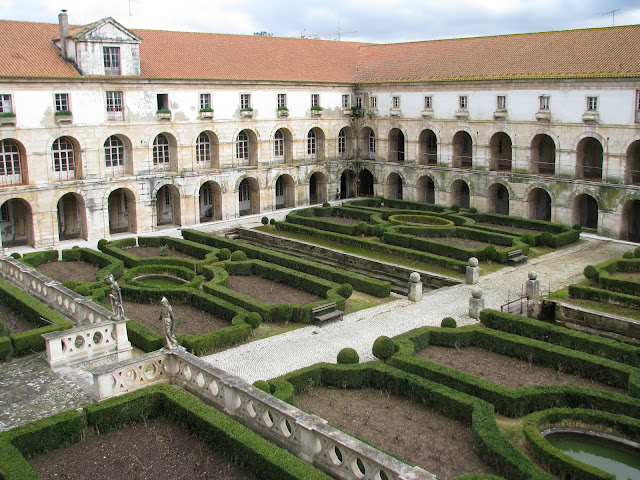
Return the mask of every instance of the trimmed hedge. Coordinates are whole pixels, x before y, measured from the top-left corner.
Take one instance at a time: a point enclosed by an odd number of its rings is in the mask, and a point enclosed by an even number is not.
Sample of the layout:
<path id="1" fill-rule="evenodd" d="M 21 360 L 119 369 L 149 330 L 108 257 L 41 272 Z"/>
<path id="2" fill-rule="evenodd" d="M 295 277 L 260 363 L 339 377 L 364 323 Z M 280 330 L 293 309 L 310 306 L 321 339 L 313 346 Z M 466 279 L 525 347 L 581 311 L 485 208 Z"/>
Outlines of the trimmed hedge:
<path id="1" fill-rule="evenodd" d="M 328 266 L 293 256 L 276 252 L 265 248 L 258 247 L 242 242 L 193 230 L 183 229 L 180 233 L 186 238 L 220 248 L 239 249 L 243 250 L 249 258 L 256 258 L 269 263 L 289 268 L 293 270 L 329 280 L 336 283 L 349 283 L 356 290 L 383 298 L 390 295 L 390 283 L 370 278 L 364 275 L 353 273 L 343 269 Z"/>
<path id="2" fill-rule="evenodd" d="M 25 254 L 22 258 L 18 260 L 34 268 L 41 264 L 56 261 L 58 260 L 58 250 L 46 250 L 44 251 L 34 252 Z"/>
<path id="3" fill-rule="evenodd" d="M 568 290 L 570 297 L 616 304 L 631 308 L 640 309 L 640 297 L 608 291 L 603 289 L 574 284 L 569 286 Z"/>
<path id="4" fill-rule="evenodd" d="M 117 279 L 123 274 L 124 268 L 124 263 L 116 258 L 97 250 L 86 248 L 74 248 L 62 251 L 62 260 L 67 261 L 83 261 L 101 268 L 96 277 L 96 281 L 103 282 L 108 275 L 112 275 Z"/>
<path id="5" fill-rule="evenodd" d="M 148 288 L 164 288 L 146 285 L 144 281 L 135 280 L 136 277 L 148 274 L 164 274 L 183 279 L 188 282 L 171 288 L 193 288 L 198 289 L 203 279 L 201 276 L 196 276 L 193 270 L 180 266 L 161 265 L 157 264 L 153 265 L 144 265 L 132 268 L 128 270 L 124 277 L 127 285 Z"/>
<path id="6" fill-rule="evenodd" d="M 9 336 L 4 336 L 0 337 L 0 361 L 4 361 L 10 356 L 12 349 L 11 341 Z"/>
<path id="7" fill-rule="evenodd" d="M 89 426 L 102 433 L 112 432 L 123 425 L 137 422 L 147 418 L 162 416 L 169 418 L 181 425 L 190 433 L 198 436 L 217 451 L 265 479 L 283 480 L 329 480 L 330 477 L 293 455 L 269 442 L 223 413 L 197 399 L 193 396 L 169 385 L 157 385 L 86 406 L 82 412 L 65 412 L 0 434 L 0 478 L 8 480 L 40 479 L 26 461 L 25 457 L 77 442 L 83 437 Z"/>

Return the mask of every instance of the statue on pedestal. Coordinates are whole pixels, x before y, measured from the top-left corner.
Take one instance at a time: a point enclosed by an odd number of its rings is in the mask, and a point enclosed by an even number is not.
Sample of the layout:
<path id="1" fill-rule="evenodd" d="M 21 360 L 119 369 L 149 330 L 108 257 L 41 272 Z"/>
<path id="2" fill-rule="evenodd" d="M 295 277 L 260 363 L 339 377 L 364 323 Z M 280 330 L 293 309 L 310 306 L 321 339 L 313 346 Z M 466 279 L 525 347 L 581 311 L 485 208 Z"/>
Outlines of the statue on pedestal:
<path id="1" fill-rule="evenodd" d="M 122 320 L 125 318 L 123 305 L 122 302 L 122 296 L 120 288 L 117 282 L 111 274 L 104 278 L 106 282 L 109 286 L 110 284 L 111 292 L 109 296 L 111 303 L 111 307 L 113 314 L 111 317 L 112 320 Z"/>
<path id="2" fill-rule="evenodd" d="M 166 297 L 162 297 L 160 304 L 162 307 L 160 315 L 160 319 L 163 323 L 166 340 L 166 348 L 169 350 L 174 350 L 178 349 L 179 345 L 178 341 L 175 335 L 175 328 L 176 320 L 171 306 Z"/>

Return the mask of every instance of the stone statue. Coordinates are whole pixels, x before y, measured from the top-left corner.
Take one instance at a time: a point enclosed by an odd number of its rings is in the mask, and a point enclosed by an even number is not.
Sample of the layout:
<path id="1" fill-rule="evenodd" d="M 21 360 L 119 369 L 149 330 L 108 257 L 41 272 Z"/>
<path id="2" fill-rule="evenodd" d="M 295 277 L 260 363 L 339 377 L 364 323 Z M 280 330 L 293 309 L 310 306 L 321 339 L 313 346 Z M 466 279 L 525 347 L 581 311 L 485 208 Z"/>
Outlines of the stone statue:
<path id="1" fill-rule="evenodd" d="M 112 319 L 115 320 L 121 320 L 125 318 L 123 305 L 122 302 L 122 296 L 120 288 L 117 282 L 111 274 L 104 278 L 106 282 L 109 286 L 110 284 L 111 292 L 109 296 L 111 303 L 111 308 L 113 312 Z"/>
<path id="2" fill-rule="evenodd" d="M 166 340 L 166 348 L 170 350 L 176 350 L 179 346 L 178 341 L 175 335 L 175 323 L 176 323 L 172 308 L 167 299 L 163 297 L 160 303 L 162 307 L 160 315 L 160 319 L 163 323 Z"/>

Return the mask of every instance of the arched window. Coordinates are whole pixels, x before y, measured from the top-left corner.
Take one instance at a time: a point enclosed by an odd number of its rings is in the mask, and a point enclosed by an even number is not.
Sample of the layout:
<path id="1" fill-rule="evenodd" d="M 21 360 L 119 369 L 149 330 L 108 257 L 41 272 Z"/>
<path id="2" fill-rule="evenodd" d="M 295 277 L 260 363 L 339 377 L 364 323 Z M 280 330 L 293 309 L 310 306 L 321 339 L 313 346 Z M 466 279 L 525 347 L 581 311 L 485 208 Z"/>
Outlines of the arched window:
<path id="1" fill-rule="evenodd" d="M 121 139 L 114 135 L 109 137 L 104 143 L 105 157 L 105 164 L 107 168 L 114 167 L 119 167 L 125 165 L 125 149 L 124 144 Z"/>
<path id="2" fill-rule="evenodd" d="M 154 139 L 153 146 L 153 161 L 154 165 L 158 165 L 169 164 L 170 160 L 170 148 L 169 141 L 165 135 L 160 134 Z"/>
<path id="3" fill-rule="evenodd" d="M 310 155 L 314 156 L 316 153 L 317 146 L 316 141 L 316 135 L 314 131 L 315 130 L 310 130 L 308 134 L 307 141 L 307 154 Z"/>
<path id="4" fill-rule="evenodd" d="M 60 137 L 54 141 L 52 149 L 53 153 L 53 168 L 55 172 L 66 172 L 75 170 L 74 155 L 74 150 L 72 142 L 66 137 Z"/>
<path id="5" fill-rule="evenodd" d="M 346 153 L 346 135 L 345 130 L 344 128 L 340 130 L 338 137 L 338 154 L 342 154 Z"/>
<path id="6" fill-rule="evenodd" d="M 20 164 L 20 155 L 18 147 L 16 143 L 10 140 L 4 140 L 0 142 L 0 175 L 5 176 L 16 175 L 20 175 L 21 171 Z M 7 183 L 3 181 L 2 184 Z"/>
<path id="7" fill-rule="evenodd" d="M 196 143 L 196 162 L 201 163 L 210 164 L 211 160 L 211 143 L 209 138 L 206 133 L 202 132 L 197 138 Z"/>
<path id="8" fill-rule="evenodd" d="M 236 143 L 236 158 L 239 160 L 249 160 L 249 140 L 247 135 L 245 131 L 241 131 L 238 135 Z"/>
<path id="9" fill-rule="evenodd" d="M 284 136 L 281 130 L 277 130 L 275 133 L 274 138 L 274 156 L 277 157 L 283 157 L 284 155 Z"/>

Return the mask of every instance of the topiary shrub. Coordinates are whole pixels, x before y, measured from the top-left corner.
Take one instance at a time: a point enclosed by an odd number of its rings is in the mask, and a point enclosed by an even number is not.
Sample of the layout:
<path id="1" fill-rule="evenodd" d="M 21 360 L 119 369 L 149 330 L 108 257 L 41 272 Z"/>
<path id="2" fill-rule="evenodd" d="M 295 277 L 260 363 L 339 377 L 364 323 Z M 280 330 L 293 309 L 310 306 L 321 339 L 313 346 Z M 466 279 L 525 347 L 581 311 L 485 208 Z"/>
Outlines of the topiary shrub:
<path id="1" fill-rule="evenodd" d="M 258 328 L 262 321 L 262 319 L 259 313 L 257 312 L 251 312 L 246 316 L 245 321 L 252 327 L 250 328 L 254 329 Z"/>
<path id="2" fill-rule="evenodd" d="M 541 234 L 540 239 L 542 245 L 547 246 L 551 246 L 553 241 L 553 236 L 550 232 L 546 231 Z"/>
<path id="3" fill-rule="evenodd" d="M 258 380 L 253 383 L 253 386 L 267 393 L 271 394 L 271 388 L 270 384 L 266 381 L 262 380 Z"/>
<path id="4" fill-rule="evenodd" d="M 357 352 L 352 348 L 346 348 L 341 349 L 337 356 L 337 364 L 355 364 L 359 363 L 359 356 Z"/>
<path id="5" fill-rule="evenodd" d="M 386 231 L 386 228 L 382 225 L 375 225 L 372 230 L 372 234 L 377 237 L 381 239 L 384 235 Z"/>
<path id="6" fill-rule="evenodd" d="M 589 265 L 584 268 L 583 273 L 586 278 L 590 280 L 596 280 L 598 276 L 598 272 L 596 267 L 592 265 Z"/>
<path id="7" fill-rule="evenodd" d="M 357 233 L 362 236 L 364 236 L 366 233 L 368 229 L 368 226 L 366 222 L 362 221 L 357 226 Z"/>
<path id="8" fill-rule="evenodd" d="M 344 298 L 346 299 L 350 298 L 353 292 L 353 288 L 351 284 L 347 283 L 343 283 L 338 290 L 338 294 Z"/>
<path id="9" fill-rule="evenodd" d="M 246 261 L 247 257 L 245 252 L 241 250 L 237 250 L 232 253 L 230 257 L 231 261 L 237 262 L 242 261 Z"/>
<path id="10" fill-rule="evenodd" d="M 526 243 L 530 246 L 535 246 L 535 237 L 533 234 L 527 233 L 522 235 L 521 240 L 525 243 Z"/>
<path id="11" fill-rule="evenodd" d="M 451 210 L 457 213 L 460 211 L 460 206 L 458 205 L 452 205 L 451 208 Z"/>
<path id="12" fill-rule="evenodd" d="M 329 202 L 324 202 L 322 205 L 322 207 L 326 208 L 331 206 Z"/>
<path id="13" fill-rule="evenodd" d="M 468 209 L 468 213 L 473 214 L 479 213 L 478 212 L 477 208 L 473 207 L 472 207 Z"/>
<path id="14" fill-rule="evenodd" d="M 263 216 L 261 220 L 262 225 L 266 226 L 269 222 L 269 221 L 268 217 L 264 216 Z"/>
<path id="15" fill-rule="evenodd" d="M 227 248 L 221 248 L 216 255 L 218 259 L 222 261 L 227 260 L 231 257 L 231 253 L 229 249 Z"/>
<path id="16" fill-rule="evenodd" d="M 281 304 L 272 307 L 272 321 L 278 321 L 284 323 L 288 323 L 292 319 L 294 311 L 293 305 L 287 304 Z"/>
<path id="17" fill-rule="evenodd" d="M 640 246 L 639 246 L 637 247 L 636 247 L 634 251 L 634 255 L 636 258 L 640 258 Z"/>
<path id="18" fill-rule="evenodd" d="M 23 256 L 20 253 L 16 252 L 15 252 L 10 255 L 10 256 L 14 258 L 15 259 L 19 259 Z"/>
<path id="19" fill-rule="evenodd" d="M 374 342 L 372 348 L 372 352 L 375 357 L 385 362 L 389 359 L 395 354 L 396 350 L 396 345 L 390 337 L 384 336 L 379 336 Z"/>
<path id="20" fill-rule="evenodd" d="M 109 242 L 105 239 L 100 239 L 97 243 L 97 248 L 102 251 L 103 247 Z"/>
<path id="21" fill-rule="evenodd" d="M 496 259 L 497 255 L 497 251 L 496 247 L 492 245 L 488 245 L 484 250 L 486 256 L 488 261 L 492 261 Z"/>
<path id="22" fill-rule="evenodd" d="M 625 259 L 633 259 L 634 257 L 634 252 L 630 251 L 626 251 L 628 252 L 624 252 L 623 257 Z"/>
<path id="23" fill-rule="evenodd" d="M 446 317 L 442 319 L 440 327 L 444 328 L 456 328 L 457 324 L 456 320 L 452 317 Z"/>
<path id="24" fill-rule="evenodd" d="M 269 222 L 270 224 L 270 225 L 274 226 L 276 225 L 276 221 L 275 218 L 271 218 Z"/>
<path id="25" fill-rule="evenodd" d="M 574 224 L 572 228 L 572 229 L 577 231 L 580 232 L 582 231 L 582 226 L 579 224 Z"/>

